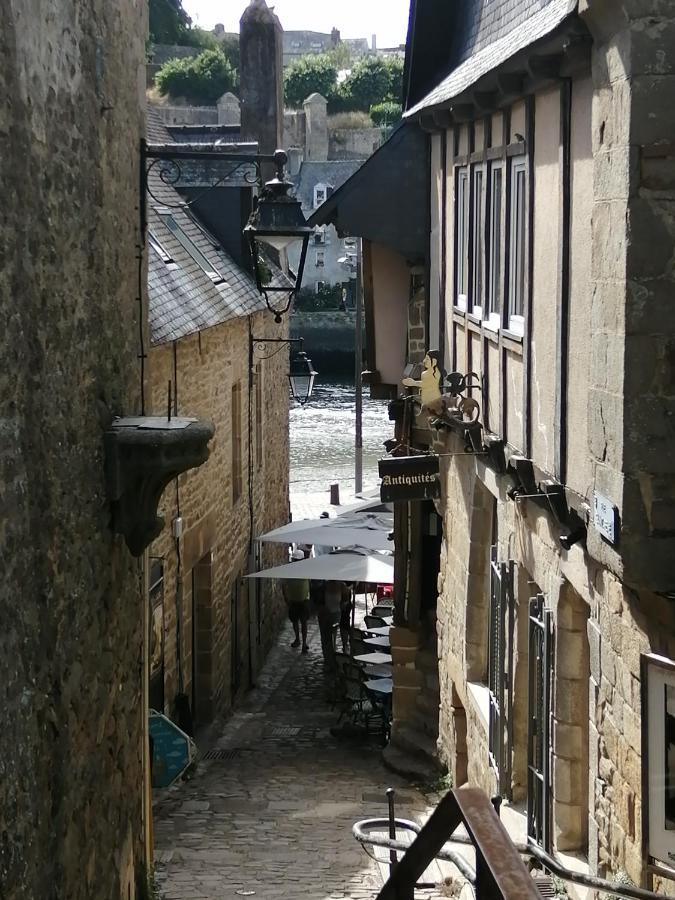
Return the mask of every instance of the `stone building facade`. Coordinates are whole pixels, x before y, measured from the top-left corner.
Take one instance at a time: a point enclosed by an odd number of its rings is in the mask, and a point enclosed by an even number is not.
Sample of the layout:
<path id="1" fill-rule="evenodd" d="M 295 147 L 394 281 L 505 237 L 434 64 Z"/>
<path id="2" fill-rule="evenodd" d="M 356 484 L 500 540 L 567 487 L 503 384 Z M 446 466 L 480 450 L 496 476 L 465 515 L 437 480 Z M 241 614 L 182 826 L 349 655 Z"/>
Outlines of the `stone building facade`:
<path id="1" fill-rule="evenodd" d="M 180 476 L 176 485 L 166 491 L 160 507 L 166 526 L 150 550 L 151 562 L 161 562 L 163 619 L 162 697 L 165 711 L 176 716 L 175 697 L 180 692 L 188 696 L 195 728 L 228 711 L 239 696 L 252 685 L 279 629 L 285 609 L 278 586 L 264 580 L 244 581 L 246 572 L 286 562 L 283 546 L 263 544 L 259 556 L 250 555 L 250 539 L 288 522 L 288 352 L 281 352 L 268 360 L 269 350 L 256 350 L 253 377 L 249 385 L 249 334 L 272 337 L 284 334 L 268 312 L 233 320 L 173 342 L 154 346 L 149 354 L 153 408 L 160 410 L 166 402 L 168 382 L 175 384 L 178 415 L 187 412 L 213 421 L 217 430 L 206 465 Z M 172 524 L 179 515 L 182 520 L 182 536 L 175 539 Z"/>
<path id="2" fill-rule="evenodd" d="M 143 131 L 144 4 L 122 0 L 99 7 L 73 2 L 51 4 L 42 16 L 35 16 L 25 2 L 6 5 L 0 42 L 0 120 L 3 264 L 0 273 L 0 564 L 2 731 L 0 735 L 0 895 L 7 900 L 72 900 L 133 898 L 143 866 L 141 663 L 142 659 L 143 605 L 141 572 L 119 535 L 113 534 L 104 473 L 104 432 L 113 415 L 138 414 L 140 399 L 138 269 L 139 142 Z"/>
<path id="3" fill-rule="evenodd" d="M 675 608 L 672 601 L 670 482 L 675 461 L 670 444 L 669 296 L 673 287 L 671 260 L 675 229 L 670 214 L 675 116 L 664 99 L 673 88 L 673 11 L 647 4 L 546 3 L 535 10 L 522 1 L 517 12 L 474 27 L 470 16 L 456 25 L 473 28 L 449 75 L 409 105 L 408 113 L 429 132 L 431 163 L 428 346 L 439 346 L 448 372 L 478 373 L 467 393 L 480 403 L 481 439 L 476 443 L 467 424 L 427 432 L 440 459 L 444 540 L 438 583 L 437 631 L 440 682 L 439 753 L 457 785 L 467 781 L 508 798 L 529 836 L 571 864 L 601 875 L 656 887 L 667 870 L 668 855 L 655 853 L 653 827 L 646 814 L 650 780 L 665 777 L 655 770 L 653 723 L 646 724 L 647 670 L 655 656 L 675 660 Z M 511 49 L 507 69 L 481 68 L 480 50 L 509 35 Z"/>

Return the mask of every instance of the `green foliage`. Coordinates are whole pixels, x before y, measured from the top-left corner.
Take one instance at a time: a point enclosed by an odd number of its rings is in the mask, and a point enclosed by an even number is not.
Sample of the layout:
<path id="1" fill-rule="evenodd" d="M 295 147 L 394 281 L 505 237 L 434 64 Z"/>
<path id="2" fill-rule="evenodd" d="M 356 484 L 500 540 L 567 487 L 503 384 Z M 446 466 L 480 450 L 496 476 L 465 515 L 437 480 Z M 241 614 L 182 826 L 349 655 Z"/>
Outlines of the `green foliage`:
<path id="1" fill-rule="evenodd" d="M 222 94 L 235 90 L 237 80 L 236 73 L 228 59 L 220 49 L 212 49 L 204 51 L 196 57 L 192 58 L 170 60 L 161 67 L 156 76 L 155 82 L 160 93 L 174 98 L 181 97 L 195 104 L 214 104 Z"/>
<path id="2" fill-rule="evenodd" d="M 151 42 L 155 43 L 176 44 L 184 44 L 185 36 L 190 29 L 191 19 L 182 7 L 182 0 L 150 0 L 149 7 L 149 34 Z"/>
<path id="3" fill-rule="evenodd" d="M 400 121 L 402 114 L 402 105 L 390 100 L 371 106 L 370 111 L 370 116 L 374 124 L 385 127 L 393 125 Z"/>
<path id="4" fill-rule="evenodd" d="M 313 289 L 308 287 L 302 289 L 298 292 L 294 301 L 294 308 L 299 311 L 323 311 L 336 310 L 340 308 L 343 295 L 343 284 L 337 284 L 332 286 L 326 285 L 317 292 Z"/>
<path id="5" fill-rule="evenodd" d="M 335 65 L 338 70 L 350 68 L 352 63 L 351 52 L 347 44 L 341 41 L 326 51 L 326 54 Z"/>
<path id="6" fill-rule="evenodd" d="M 229 35 L 218 41 L 214 40 L 229 61 L 232 67 L 238 73 L 240 69 L 240 47 L 238 35 Z"/>
<path id="7" fill-rule="evenodd" d="M 349 76 L 339 89 L 339 103 L 342 108 L 335 110 L 361 110 L 367 113 L 371 107 L 388 100 L 398 101 L 402 93 L 403 62 L 397 57 L 369 56 L 359 61 L 353 68 Z"/>
<path id="8" fill-rule="evenodd" d="M 186 31 L 181 44 L 197 48 L 208 49 L 217 48 L 219 44 L 214 35 L 210 32 L 198 27 L 192 27 Z"/>
<path id="9" fill-rule="evenodd" d="M 297 109 L 302 107 L 303 102 L 311 93 L 318 92 L 328 100 L 336 90 L 338 69 L 329 55 L 325 54 L 303 56 L 292 63 L 286 71 L 284 81 L 284 87 L 285 101 L 288 107 Z"/>

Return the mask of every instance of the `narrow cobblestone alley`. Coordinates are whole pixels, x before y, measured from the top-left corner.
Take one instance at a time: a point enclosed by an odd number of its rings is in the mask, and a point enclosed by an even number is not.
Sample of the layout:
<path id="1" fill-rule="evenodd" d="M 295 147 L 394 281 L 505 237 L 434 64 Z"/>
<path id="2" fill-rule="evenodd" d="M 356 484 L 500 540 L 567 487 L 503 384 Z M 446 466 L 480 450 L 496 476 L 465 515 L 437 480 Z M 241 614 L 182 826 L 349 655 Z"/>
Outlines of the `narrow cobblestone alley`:
<path id="1" fill-rule="evenodd" d="M 315 621 L 310 623 L 310 653 L 304 656 L 289 647 L 292 635 L 287 627 L 269 658 L 254 690 L 203 752 L 220 751 L 219 757 L 200 761 L 196 777 L 167 793 L 155 805 L 156 872 L 162 896 L 168 900 L 222 900 L 244 896 L 285 899 L 310 898 L 317 900 L 371 900 L 383 883 L 377 864 L 369 859 L 350 834 L 356 819 L 386 815 L 385 790 L 389 785 L 397 788 L 398 815 L 418 819 L 426 809 L 423 795 L 383 767 L 376 738 L 369 744 L 333 738 L 329 730 L 338 716 L 326 700 L 318 627 Z"/>

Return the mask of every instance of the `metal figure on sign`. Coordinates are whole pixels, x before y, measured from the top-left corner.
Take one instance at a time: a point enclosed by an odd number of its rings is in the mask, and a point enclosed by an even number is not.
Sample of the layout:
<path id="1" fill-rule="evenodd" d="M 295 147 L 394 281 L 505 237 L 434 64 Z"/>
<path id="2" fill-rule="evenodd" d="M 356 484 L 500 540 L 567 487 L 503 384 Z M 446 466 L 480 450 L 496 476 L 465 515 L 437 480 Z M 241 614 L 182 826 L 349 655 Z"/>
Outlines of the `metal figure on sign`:
<path id="1" fill-rule="evenodd" d="M 479 377 L 473 372 L 466 375 L 455 372 L 451 373 L 445 378 L 447 391 L 443 391 L 444 374 L 438 360 L 438 351 L 429 350 L 423 360 L 423 369 L 419 380 L 407 377 L 402 380 L 402 384 L 407 387 L 415 387 L 420 389 L 419 400 L 421 404 L 421 411 L 427 418 L 430 425 L 457 424 L 471 425 L 478 421 L 480 414 L 480 405 L 474 398 L 462 396 L 466 390 L 476 389 L 480 390 L 480 384 L 473 381 Z"/>

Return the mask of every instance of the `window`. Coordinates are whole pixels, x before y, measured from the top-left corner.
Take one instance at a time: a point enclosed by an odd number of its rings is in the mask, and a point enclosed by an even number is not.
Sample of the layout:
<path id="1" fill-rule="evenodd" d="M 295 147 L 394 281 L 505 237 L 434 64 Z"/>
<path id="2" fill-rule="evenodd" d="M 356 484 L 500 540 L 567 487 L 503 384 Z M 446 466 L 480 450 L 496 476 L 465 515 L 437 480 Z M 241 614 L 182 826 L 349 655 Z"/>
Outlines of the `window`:
<path id="1" fill-rule="evenodd" d="M 314 243 L 319 245 L 323 245 L 326 240 L 325 231 L 320 227 L 316 227 L 314 234 Z"/>
<path id="2" fill-rule="evenodd" d="M 215 284 L 220 284 L 224 282 L 224 278 L 185 232 L 171 213 L 166 210 L 159 209 L 157 211 L 166 226 L 191 257 L 211 280 Z"/>
<path id="3" fill-rule="evenodd" d="M 151 231 L 148 231 L 148 243 L 153 250 L 168 267 L 173 268 L 178 268 L 171 256 L 167 252 L 163 246 Z"/>
<path id="4" fill-rule="evenodd" d="M 524 329 L 524 310 L 526 283 L 526 238 L 527 234 L 526 223 L 527 204 L 526 199 L 526 162 L 522 158 L 512 162 L 512 173 L 510 215 L 509 285 L 508 300 L 508 329 L 522 336 Z"/>
<path id="5" fill-rule="evenodd" d="M 484 274 L 483 270 L 484 248 L 483 186 L 484 174 L 482 169 L 475 169 L 473 175 L 474 184 L 473 197 L 473 220 L 472 243 L 473 280 L 472 287 L 472 311 L 475 316 L 481 318 L 483 314 L 483 294 Z"/>
<path id="6" fill-rule="evenodd" d="M 242 441 L 241 426 L 241 383 L 238 382 L 232 386 L 231 419 L 232 453 L 231 467 L 232 471 L 232 499 L 235 504 L 240 497 L 242 492 L 242 449 L 241 445 Z"/>
<path id="7" fill-rule="evenodd" d="M 325 288 L 325 282 L 323 281 L 317 281 L 315 284 L 315 292 L 318 293 L 324 290 Z"/>
<path id="8" fill-rule="evenodd" d="M 513 587 L 514 561 L 501 562 L 498 558 L 498 546 L 493 546 L 491 554 L 488 658 L 489 713 L 489 731 L 488 742 L 490 762 L 498 777 L 498 792 L 504 797 L 511 798 L 511 727 L 512 715 L 511 711 L 513 686 L 514 594 Z"/>
<path id="9" fill-rule="evenodd" d="M 488 301 L 485 313 L 485 326 L 496 329 L 500 326 L 501 294 L 502 227 L 501 222 L 502 218 L 503 171 L 501 167 L 496 167 L 491 170 L 490 209 L 488 263 L 489 268 L 488 277 Z"/>
<path id="10" fill-rule="evenodd" d="M 257 364 L 255 371 L 255 428 L 256 450 L 256 466 L 259 470 L 263 464 L 263 373 L 261 364 Z"/>
<path id="11" fill-rule="evenodd" d="M 314 207 L 316 208 L 322 204 L 326 199 L 327 193 L 325 185 L 321 184 L 317 184 L 314 188 Z"/>
<path id="12" fill-rule="evenodd" d="M 325 259 L 325 251 L 321 250 L 317 250 L 315 256 L 315 263 L 316 267 L 324 267 Z"/>
<path id="13" fill-rule="evenodd" d="M 459 170 L 457 178 L 456 232 L 456 306 L 461 310 L 466 310 L 467 306 L 468 279 L 469 221 L 469 191 L 468 172 L 465 168 Z"/>

